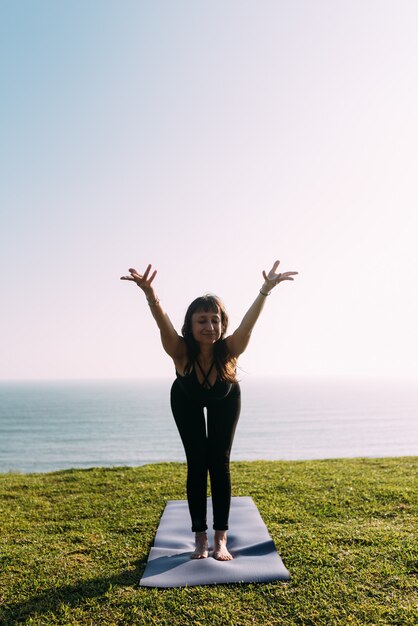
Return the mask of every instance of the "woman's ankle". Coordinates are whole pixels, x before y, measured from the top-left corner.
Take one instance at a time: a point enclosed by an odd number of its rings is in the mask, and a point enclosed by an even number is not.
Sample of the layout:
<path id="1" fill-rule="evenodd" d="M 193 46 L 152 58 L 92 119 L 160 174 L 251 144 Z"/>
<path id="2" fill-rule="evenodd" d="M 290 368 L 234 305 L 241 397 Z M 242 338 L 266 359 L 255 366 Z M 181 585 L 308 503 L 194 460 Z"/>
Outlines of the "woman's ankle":
<path id="1" fill-rule="evenodd" d="M 214 541 L 217 542 L 226 542 L 227 538 L 227 531 L 225 530 L 215 530 L 214 537 Z"/>

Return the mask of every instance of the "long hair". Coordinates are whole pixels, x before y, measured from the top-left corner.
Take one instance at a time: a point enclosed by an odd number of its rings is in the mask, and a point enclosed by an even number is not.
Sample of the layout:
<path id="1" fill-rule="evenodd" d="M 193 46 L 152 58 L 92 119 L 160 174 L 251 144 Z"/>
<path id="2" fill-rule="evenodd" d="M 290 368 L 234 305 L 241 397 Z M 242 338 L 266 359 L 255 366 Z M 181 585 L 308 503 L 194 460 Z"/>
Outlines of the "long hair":
<path id="1" fill-rule="evenodd" d="M 193 314 L 199 311 L 208 312 L 212 312 L 220 315 L 221 321 L 221 338 L 214 343 L 214 357 L 215 365 L 218 375 L 221 380 L 233 383 L 237 382 L 236 375 L 236 367 L 237 359 L 229 354 L 224 340 L 228 325 L 228 316 L 222 301 L 216 295 L 206 294 L 206 295 L 196 298 L 189 306 L 186 312 L 184 323 L 182 329 L 182 334 L 186 342 L 188 359 L 185 371 L 189 374 L 192 369 L 193 365 L 199 354 L 199 346 L 192 334 L 192 318 Z"/>

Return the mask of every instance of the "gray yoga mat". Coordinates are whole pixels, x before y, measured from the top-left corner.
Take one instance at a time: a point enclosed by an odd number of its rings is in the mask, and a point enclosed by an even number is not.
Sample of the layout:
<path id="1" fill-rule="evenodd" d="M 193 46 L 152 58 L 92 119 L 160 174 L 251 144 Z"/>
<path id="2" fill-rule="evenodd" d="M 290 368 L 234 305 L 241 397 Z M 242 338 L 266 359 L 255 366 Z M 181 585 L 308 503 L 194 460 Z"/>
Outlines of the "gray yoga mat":
<path id="1" fill-rule="evenodd" d="M 160 587 L 164 588 L 229 583 L 269 582 L 278 580 L 285 581 L 289 580 L 290 576 L 281 559 L 254 502 L 251 497 L 232 497 L 228 536 L 228 548 L 234 558 L 230 561 L 223 562 L 215 560 L 212 556 L 205 559 L 190 559 L 194 547 L 194 535 L 190 529 L 190 520 L 187 501 L 168 501 L 162 516 L 140 585 L 148 587 Z M 212 503 L 208 498 L 208 520 L 212 520 Z M 213 547 L 213 531 L 208 530 L 209 547 Z"/>

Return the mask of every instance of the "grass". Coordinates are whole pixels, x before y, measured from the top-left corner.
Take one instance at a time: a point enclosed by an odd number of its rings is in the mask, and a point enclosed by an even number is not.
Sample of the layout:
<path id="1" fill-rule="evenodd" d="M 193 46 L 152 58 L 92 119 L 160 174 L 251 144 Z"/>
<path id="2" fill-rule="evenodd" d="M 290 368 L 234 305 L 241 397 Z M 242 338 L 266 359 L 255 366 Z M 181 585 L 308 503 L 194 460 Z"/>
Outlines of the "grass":
<path id="1" fill-rule="evenodd" d="M 289 583 L 226 585 L 163 590 L 142 588 L 138 585 L 166 499 L 184 499 L 185 465 L 177 463 L 137 467 L 64 471 L 46 474 L 0 474 L 0 624 L 65 625 L 211 625 L 268 626 L 279 625 L 415 625 L 418 621 L 416 602 L 416 495 L 417 458 L 361 459 L 293 462 L 236 462 L 232 464 L 234 495 L 252 495 L 292 578 Z"/>

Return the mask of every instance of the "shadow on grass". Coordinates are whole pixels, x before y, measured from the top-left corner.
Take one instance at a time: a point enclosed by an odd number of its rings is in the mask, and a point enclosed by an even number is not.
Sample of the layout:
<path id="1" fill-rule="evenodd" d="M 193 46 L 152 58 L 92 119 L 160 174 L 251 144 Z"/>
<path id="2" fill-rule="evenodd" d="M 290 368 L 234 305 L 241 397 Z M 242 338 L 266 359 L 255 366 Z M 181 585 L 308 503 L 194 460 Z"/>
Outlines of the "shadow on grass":
<path id="1" fill-rule="evenodd" d="M 139 582 L 147 559 L 132 562 L 132 569 L 126 570 L 113 576 L 97 578 L 59 587 L 52 588 L 21 602 L 16 602 L 0 606 L 0 626 L 10 626 L 37 616 L 41 616 L 46 613 L 59 613 L 62 605 L 74 607 L 86 600 L 103 596 L 113 587 L 134 587 L 139 586 Z"/>

